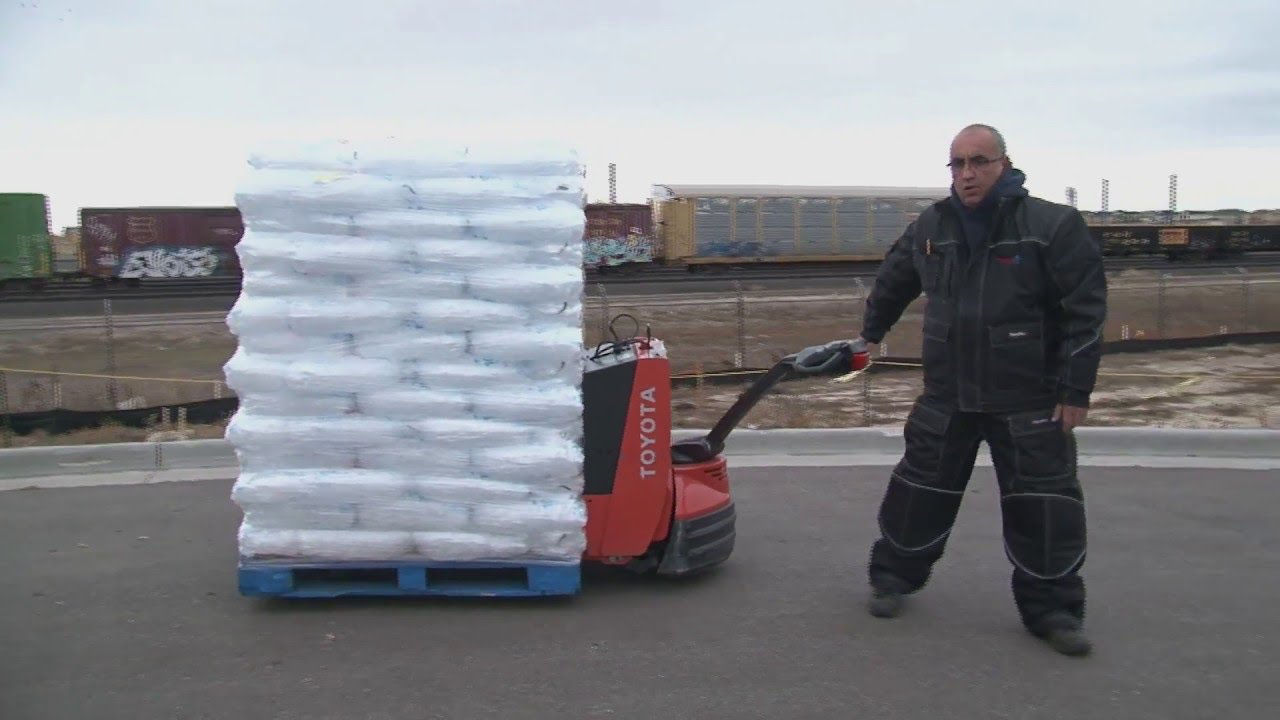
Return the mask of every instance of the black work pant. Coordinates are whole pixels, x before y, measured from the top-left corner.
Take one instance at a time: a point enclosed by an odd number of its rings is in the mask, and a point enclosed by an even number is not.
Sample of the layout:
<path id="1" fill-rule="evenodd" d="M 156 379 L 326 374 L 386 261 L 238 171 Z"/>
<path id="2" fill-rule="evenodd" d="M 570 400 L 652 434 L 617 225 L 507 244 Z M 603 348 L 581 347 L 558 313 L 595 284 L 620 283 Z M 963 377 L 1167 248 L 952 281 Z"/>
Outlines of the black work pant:
<path id="1" fill-rule="evenodd" d="M 933 566 L 942 556 L 982 441 L 988 442 L 999 485 L 1006 555 L 1013 565 L 1012 592 L 1023 623 L 1032 633 L 1043 634 L 1056 625 L 1077 625 L 1083 621 L 1085 592 L 1079 572 L 1085 560 L 1086 540 L 1084 497 L 1077 476 L 1075 439 L 1052 419 L 1053 408 L 1017 413 L 964 413 L 923 397 L 914 404 L 904 429 L 905 453 L 893 471 L 878 515 L 882 537 L 873 544 L 869 572 L 872 587 L 911 594 L 925 585 Z"/>

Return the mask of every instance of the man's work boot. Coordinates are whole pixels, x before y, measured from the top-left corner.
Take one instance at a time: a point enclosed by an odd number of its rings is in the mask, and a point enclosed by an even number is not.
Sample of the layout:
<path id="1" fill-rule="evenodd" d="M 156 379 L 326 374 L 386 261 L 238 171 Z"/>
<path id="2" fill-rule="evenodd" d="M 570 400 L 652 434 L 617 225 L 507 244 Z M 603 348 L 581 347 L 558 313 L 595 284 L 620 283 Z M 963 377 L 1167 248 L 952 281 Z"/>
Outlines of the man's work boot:
<path id="1" fill-rule="evenodd" d="M 880 618 L 895 618 L 902 612 L 905 600 L 901 593 L 891 590 L 873 588 L 868 603 L 868 610 L 871 615 Z"/>
<path id="2" fill-rule="evenodd" d="M 1078 627 L 1059 627 L 1048 631 L 1044 639 L 1053 649 L 1062 654 L 1070 656 L 1084 656 L 1090 654 L 1092 645 L 1082 629 Z"/>
<path id="3" fill-rule="evenodd" d="M 1091 653 L 1092 645 L 1084 632 L 1080 620 L 1068 614 L 1059 612 L 1051 614 L 1028 626 L 1032 633 L 1050 645 L 1056 651 L 1067 656 L 1083 656 Z"/>

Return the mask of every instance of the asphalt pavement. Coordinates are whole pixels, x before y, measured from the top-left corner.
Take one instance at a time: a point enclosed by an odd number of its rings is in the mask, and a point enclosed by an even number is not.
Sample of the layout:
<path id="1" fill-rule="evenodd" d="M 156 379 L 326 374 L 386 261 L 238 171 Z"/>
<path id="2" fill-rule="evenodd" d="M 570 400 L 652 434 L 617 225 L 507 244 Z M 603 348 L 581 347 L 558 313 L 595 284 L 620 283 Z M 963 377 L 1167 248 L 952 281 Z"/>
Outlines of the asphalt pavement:
<path id="1" fill-rule="evenodd" d="M 1057 655 L 1021 630 L 1012 606 L 992 471 L 978 469 L 945 558 L 928 587 L 898 620 L 876 620 L 862 612 L 866 558 L 886 469 L 772 468 L 733 470 L 739 513 L 739 541 L 731 561 L 714 573 L 682 582 L 587 571 L 581 595 L 565 599 L 381 599 L 286 602 L 242 598 L 235 587 L 237 509 L 228 501 L 231 480 L 0 492 L 0 718 L 7 720 L 78 718 L 335 718 L 1019 718 L 1262 718 L 1280 708 L 1277 600 L 1280 596 L 1280 472 L 1251 470 L 1088 468 L 1084 471 L 1091 532 L 1088 620 L 1096 654 L 1081 660 Z"/>

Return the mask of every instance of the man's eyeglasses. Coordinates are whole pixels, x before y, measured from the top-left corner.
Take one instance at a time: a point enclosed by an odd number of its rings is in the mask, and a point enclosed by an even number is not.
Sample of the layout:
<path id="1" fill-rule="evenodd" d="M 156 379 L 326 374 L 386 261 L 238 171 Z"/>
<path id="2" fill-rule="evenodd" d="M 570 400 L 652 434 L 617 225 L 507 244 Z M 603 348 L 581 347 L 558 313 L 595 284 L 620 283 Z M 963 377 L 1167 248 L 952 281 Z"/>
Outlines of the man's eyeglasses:
<path id="1" fill-rule="evenodd" d="M 1004 155 L 994 158 L 990 158 L 980 155 L 968 159 L 962 158 L 952 158 L 947 165 L 953 173 L 958 173 L 963 171 L 967 165 L 978 171 L 982 170 L 991 164 L 1003 159 Z"/>

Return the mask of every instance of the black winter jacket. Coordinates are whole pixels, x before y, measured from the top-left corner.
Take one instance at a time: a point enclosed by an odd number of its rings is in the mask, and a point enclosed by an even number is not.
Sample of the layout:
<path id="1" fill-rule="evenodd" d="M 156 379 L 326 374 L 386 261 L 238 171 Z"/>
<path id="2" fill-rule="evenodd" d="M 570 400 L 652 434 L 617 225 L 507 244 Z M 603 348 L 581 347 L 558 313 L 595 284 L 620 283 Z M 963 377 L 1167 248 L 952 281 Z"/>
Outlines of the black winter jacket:
<path id="1" fill-rule="evenodd" d="M 922 290 L 927 296 L 923 332 L 925 395 L 967 412 L 1006 412 L 1049 407 L 1059 402 L 1088 408 L 1101 356 L 1101 336 L 1106 314 L 1106 282 L 1101 255 L 1080 213 L 1074 208 L 1031 197 L 1004 197 L 999 200 L 990 235 L 971 258 L 966 247 L 958 211 L 945 199 L 923 211 L 887 253 L 865 306 L 863 338 L 878 343 Z"/>

